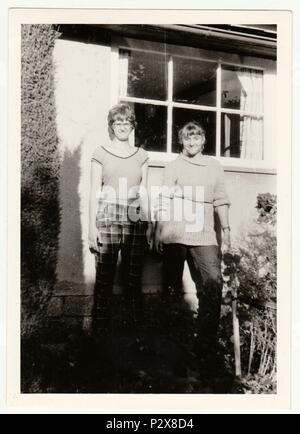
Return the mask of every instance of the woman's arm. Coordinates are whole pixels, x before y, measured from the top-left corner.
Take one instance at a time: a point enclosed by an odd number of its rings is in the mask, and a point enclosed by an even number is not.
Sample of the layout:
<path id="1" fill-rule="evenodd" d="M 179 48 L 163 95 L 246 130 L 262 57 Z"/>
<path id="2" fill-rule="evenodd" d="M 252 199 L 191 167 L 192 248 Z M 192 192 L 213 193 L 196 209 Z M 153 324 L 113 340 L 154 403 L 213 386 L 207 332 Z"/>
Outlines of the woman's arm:
<path id="1" fill-rule="evenodd" d="M 151 248 L 152 248 L 153 236 L 153 225 L 151 219 L 151 214 L 150 209 L 151 211 L 150 197 L 148 193 L 147 187 L 148 183 L 148 160 L 143 164 L 142 169 L 142 178 L 140 186 L 140 197 L 143 217 L 148 223 L 148 227 L 146 233 L 148 243 Z"/>
<path id="2" fill-rule="evenodd" d="M 149 197 L 147 188 L 148 178 L 148 161 L 146 161 L 142 166 L 142 179 L 140 185 L 140 193 L 139 191 L 140 197 L 141 205 L 143 213 L 143 217 L 149 222 L 150 220 L 151 222 Z"/>
<path id="3" fill-rule="evenodd" d="M 214 206 L 218 215 L 220 223 L 222 230 L 222 247 L 223 253 L 231 248 L 231 241 L 229 219 L 229 211 L 230 201 L 228 196 L 226 192 L 224 170 L 220 165 L 219 170 L 219 175 L 215 186 L 214 195 Z"/>
<path id="4" fill-rule="evenodd" d="M 230 201 L 226 191 L 225 176 L 224 171 L 221 165 L 217 165 L 215 169 L 217 172 L 217 177 L 215 186 L 214 191 L 214 197 L 213 204 L 216 211 L 217 212 L 222 230 L 222 251 L 225 252 L 231 248 L 231 241 L 229 219 L 229 213 Z"/>
<path id="5" fill-rule="evenodd" d="M 216 210 L 217 211 L 220 222 L 222 229 L 229 229 L 229 208 L 227 204 L 226 205 L 222 205 L 217 207 Z"/>
<path id="6" fill-rule="evenodd" d="M 161 235 L 162 233 L 164 222 L 160 220 L 161 214 L 163 210 L 164 206 L 164 193 L 168 194 L 173 193 L 174 189 L 176 185 L 177 178 L 176 163 L 172 161 L 172 163 L 167 164 L 164 170 L 163 174 L 162 191 L 158 199 L 158 208 L 156 214 L 155 238 L 155 248 L 158 253 L 163 253 L 163 243 Z"/>
<path id="7" fill-rule="evenodd" d="M 89 247 L 92 253 L 98 250 L 98 244 L 97 240 L 98 236 L 98 233 L 96 225 L 96 216 L 98 200 L 97 195 L 97 191 L 102 184 L 102 165 L 99 163 L 93 160 L 91 164 L 90 190 L 89 203 Z"/>
<path id="8" fill-rule="evenodd" d="M 219 218 L 222 230 L 222 249 L 223 253 L 231 249 L 231 238 L 229 222 L 229 206 L 227 205 L 222 205 L 217 207 L 217 211 Z"/>

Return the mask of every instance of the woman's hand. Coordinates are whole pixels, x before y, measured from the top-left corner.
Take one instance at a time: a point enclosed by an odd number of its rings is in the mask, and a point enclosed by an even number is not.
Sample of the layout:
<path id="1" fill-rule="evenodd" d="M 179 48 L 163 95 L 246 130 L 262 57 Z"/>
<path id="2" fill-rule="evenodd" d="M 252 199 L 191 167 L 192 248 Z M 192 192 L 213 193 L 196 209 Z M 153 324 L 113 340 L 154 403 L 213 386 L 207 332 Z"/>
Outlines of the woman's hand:
<path id="1" fill-rule="evenodd" d="M 153 227 L 152 223 L 148 223 L 148 226 L 146 232 L 146 237 L 149 249 L 150 250 L 154 249 L 153 248 Z"/>
<path id="2" fill-rule="evenodd" d="M 99 238 L 99 234 L 97 229 L 96 227 L 92 227 L 91 229 L 90 227 L 88 239 L 89 247 L 91 253 L 99 253 L 99 248 L 98 243 L 100 242 Z"/>
<path id="3" fill-rule="evenodd" d="M 231 239 L 230 230 L 229 228 L 225 228 L 223 231 L 222 242 L 222 252 L 223 254 L 229 252 L 231 249 Z"/>
<path id="4" fill-rule="evenodd" d="M 162 254 L 163 252 L 163 243 L 161 235 L 161 228 L 159 225 L 156 229 L 155 234 L 155 248 L 157 252 L 157 253 Z"/>

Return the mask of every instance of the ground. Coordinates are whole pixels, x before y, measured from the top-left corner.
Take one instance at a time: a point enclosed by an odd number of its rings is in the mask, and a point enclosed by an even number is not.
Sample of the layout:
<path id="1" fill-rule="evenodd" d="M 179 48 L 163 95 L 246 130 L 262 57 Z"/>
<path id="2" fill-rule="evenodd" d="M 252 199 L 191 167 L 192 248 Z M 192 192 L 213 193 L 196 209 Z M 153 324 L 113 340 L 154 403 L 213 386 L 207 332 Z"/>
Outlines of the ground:
<path id="1" fill-rule="evenodd" d="M 145 318 L 138 324 L 133 324 L 130 320 L 121 297 L 115 297 L 111 325 L 109 329 L 104 329 L 95 334 L 84 332 L 79 329 L 66 329 L 49 326 L 40 331 L 36 336 L 22 340 L 22 393 L 243 393 L 233 373 L 234 368 L 219 348 L 217 357 L 213 360 L 214 370 L 209 372 L 203 366 L 203 354 L 197 350 L 198 346 L 197 325 L 192 311 L 180 300 L 161 302 L 160 296 L 145 296 Z"/>

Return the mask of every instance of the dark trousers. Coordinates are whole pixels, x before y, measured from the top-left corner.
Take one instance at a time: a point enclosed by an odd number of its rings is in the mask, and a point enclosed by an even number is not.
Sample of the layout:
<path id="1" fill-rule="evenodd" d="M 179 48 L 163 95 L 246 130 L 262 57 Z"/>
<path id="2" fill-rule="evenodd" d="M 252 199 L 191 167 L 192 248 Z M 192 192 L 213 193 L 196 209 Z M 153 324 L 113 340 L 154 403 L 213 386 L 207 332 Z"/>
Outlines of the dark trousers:
<path id="1" fill-rule="evenodd" d="M 222 293 L 222 284 L 221 265 L 219 248 L 216 246 L 188 246 L 181 244 L 164 244 L 163 267 L 164 286 L 163 290 L 165 294 L 173 292 L 178 295 L 182 294 L 182 279 L 185 259 L 187 260 L 193 281 L 195 282 L 199 304 L 198 311 L 198 326 L 199 340 L 203 346 L 207 345 L 211 347 L 216 343 L 216 337 L 219 324 Z"/>
<path id="2" fill-rule="evenodd" d="M 119 253 L 121 250 L 121 270 L 125 299 L 135 311 L 142 309 L 141 277 L 143 254 L 145 250 L 145 222 L 140 222 L 134 223 L 126 222 L 122 223 L 118 222 L 107 222 L 102 224 L 98 227 L 101 243 L 99 247 L 99 254 L 96 255 L 96 277 L 94 297 L 93 321 L 96 328 L 103 326 L 107 326 L 110 320 L 111 313 L 110 311 L 116 267 Z"/>

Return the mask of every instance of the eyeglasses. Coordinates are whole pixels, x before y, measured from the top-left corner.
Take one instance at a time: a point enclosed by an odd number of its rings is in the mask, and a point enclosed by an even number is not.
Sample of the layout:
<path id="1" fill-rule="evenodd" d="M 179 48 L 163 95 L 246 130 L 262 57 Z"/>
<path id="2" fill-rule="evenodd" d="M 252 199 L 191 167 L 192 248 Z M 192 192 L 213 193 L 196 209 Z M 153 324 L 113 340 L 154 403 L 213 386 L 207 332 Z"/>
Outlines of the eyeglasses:
<path id="1" fill-rule="evenodd" d="M 204 134 L 202 133 L 200 134 L 188 136 L 183 136 L 183 140 L 187 141 L 191 141 L 192 139 L 196 140 L 200 140 L 203 136 L 204 138 Z"/>
<path id="2" fill-rule="evenodd" d="M 119 128 L 121 127 L 128 128 L 132 127 L 132 124 L 128 122 L 114 122 L 112 125 L 115 127 Z"/>

